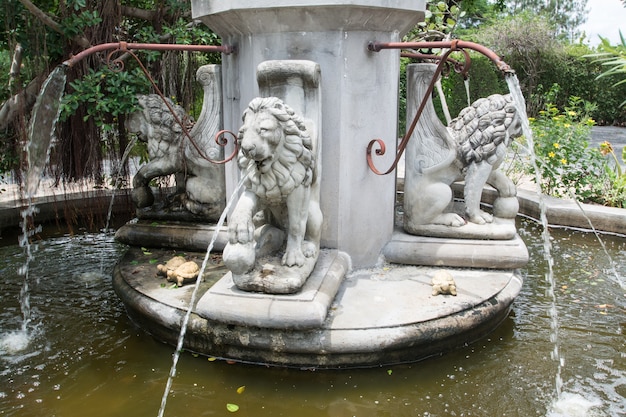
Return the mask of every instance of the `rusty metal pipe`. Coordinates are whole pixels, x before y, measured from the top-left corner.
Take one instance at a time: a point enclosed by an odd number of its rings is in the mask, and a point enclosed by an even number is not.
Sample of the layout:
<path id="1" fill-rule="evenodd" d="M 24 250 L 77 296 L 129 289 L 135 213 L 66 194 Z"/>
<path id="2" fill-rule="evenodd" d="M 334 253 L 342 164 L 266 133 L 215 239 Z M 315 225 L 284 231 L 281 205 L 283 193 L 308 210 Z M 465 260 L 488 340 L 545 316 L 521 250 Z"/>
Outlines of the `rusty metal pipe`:
<path id="1" fill-rule="evenodd" d="M 71 67 L 86 57 L 95 53 L 110 50 L 128 51 L 133 50 L 148 50 L 167 51 L 165 50 L 182 51 L 213 52 L 219 52 L 227 55 L 236 52 L 234 46 L 224 45 L 219 46 L 211 45 L 195 45 L 173 44 L 131 43 L 123 42 L 110 43 L 100 44 L 86 49 L 64 61 L 63 65 Z"/>
<path id="2" fill-rule="evenodd" d="M 453 51 L 459 51 L 465 49 L 470 49 L 482 54 L 491 60 L 499 70 L 505 73 L 514 73 L 514 70 L 499 57 L 495 52 L 484 46 L 473 42 L 458 40 L 450 41 L 401 42 L 381 42 L 373 41 L 368 44 L 368 49 L 374 52 L 378 52 L 384 49 L 449 49 Z"/>
<path id="3" fill-rule="evenodd" d="M 385 154 L 386 148 L 384 142 L 380 139 L 375 139 L 370 142 L 366 150 L 366 157 L 369 168 L 377 175 L 386 175 L 395 170 L 400 159 L 417 125 L 419 119 L 433 91 L 436 82 L 442 72 L 446 62 L 453 49 L 448 49 L 441 58 L 425 94 L 418 108 L 410 126 L 407 130 L 397 149 L 395 158 L 390 168 L 383 172 L 377 169 L 374 164 L 372 157 L 372 152 L 376 143 L 380 148 L 375 150 L 376 155 L 381 156 Z"/>

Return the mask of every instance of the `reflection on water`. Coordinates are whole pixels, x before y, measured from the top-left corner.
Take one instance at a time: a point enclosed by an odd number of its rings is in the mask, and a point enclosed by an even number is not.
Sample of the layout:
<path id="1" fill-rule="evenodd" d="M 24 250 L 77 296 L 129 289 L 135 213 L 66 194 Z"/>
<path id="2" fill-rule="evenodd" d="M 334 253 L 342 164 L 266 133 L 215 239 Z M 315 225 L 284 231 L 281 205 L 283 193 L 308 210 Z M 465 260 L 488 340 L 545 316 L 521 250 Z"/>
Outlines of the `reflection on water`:
<path id="1" fill-rule="evenodd" d="M 531 223 L 522 223 L 520 233 L 531 251 L 531 261 L 524 272 L 526 282 L 509 318 L 489 337 L 450 354 L 409 365 L 346 371 L 303 371 L 224 363 L 189 354 L 182 355 L 165 414 L 173 416 L 229 415 L 227 403 L 239 405 L 238 416 L 377 416 L 626 416 L 626 350 L 624 332 L 626 324 L 626 297 L 610 277 L 610 264 L 593 235 L 562 230 L 552 230 L 560 327 L 561 354 L 564 358 L 562 395 L 556 404 L 551 404 L 556 363 L 550 359 L 550 299 L 546 294 L 545 267 L 541 252 L 543 245 L 538 227 Z M 0 414 L 10 416 L 156 416 L 170 367 L 173 348 L 156 341 L 131 324 L 111 287 L 111 269 L 125 248 L 105 234 L 86 234 L 81 236 L 48 239 L 42 242 L 31 266 L 32 276 L 40 276 L 40 283 L 31 289 L 33 340 L 26 350 L 16 355 L 0 344 Z M 21 277 L 16 272 L 23 262 L 21 249 L 17 245 L 0 248 L 0 341 L 20 327 L 21 314 L 18 300 Z M 607 236 L 603 239 L 622 276 L 626 273 L 626 239 Z"/>

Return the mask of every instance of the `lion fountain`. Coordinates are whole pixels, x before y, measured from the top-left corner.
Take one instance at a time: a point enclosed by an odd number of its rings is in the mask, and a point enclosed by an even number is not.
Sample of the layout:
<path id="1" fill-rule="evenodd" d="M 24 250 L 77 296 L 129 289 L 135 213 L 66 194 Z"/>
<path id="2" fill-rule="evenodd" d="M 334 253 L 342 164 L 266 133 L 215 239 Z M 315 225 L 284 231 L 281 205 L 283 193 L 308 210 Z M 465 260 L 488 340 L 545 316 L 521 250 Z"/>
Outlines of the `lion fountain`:
<path id="1" fill-rule="evenodd" d="M 290 293 L 298 290 L 312 271 L 319 251 L 322 216 L 319 204 L 319 183 L 316 165 L 319 157 L 316 153 L 315 138 L 310 137 L 304 120 L 277 97 L 253 99 L 243 115 L 243 125 L 239 131 L 238 141 L 240 150 L 238 164 L 245 176 L 245 189 L 229 219 L 229 242 L 224 251 L 224 263 L 233 273 L 233 280 L 240 289 L 281 293 Z M 286 244 L 280 270 L 269 269 L 257 264 L 257 259 L 273 253 L 280 249 L 286 234 Z"/>
<path id="2" fill-rule="evenodd" d="M 495 94 L 486 98 L 481 98 L 465 109 L 446 128 L 438 119 L 431 100 L 427 103 L 414 132 L 415 138 L 407 145 L 404 199 L 404 229 L 407 233 L 434 236 L 467 237 L 495 237 L 509 239 L 515 235 L 515 228 L 503 226 L 502 222 L 494 221 L 494 216 L 480 209 L 482 191 L 486 184 L 492 185 L 499 194 L 494 210 L 497 218 L 515 218 L 518 207 L 515 184 L 499 169 L 512 139 L 522 135 L 521 124 L 511 96 Z M 416 89 L 413 98 L 422 99 L 426 85 L 434 74 L 435 64 L 411 64 L 406 71 Z M 464 207 L 459 214 L 451 206 L 453 194 L 451 184 L 463 179 Z M 477 228 L 477 224 L 488 227 Z"/>
<path id="3" fill-rule="evenodd" d="M 127 130 L 138 135 L 139 139 L 147 143 L 149 161 L 138 170 L 133 179 L 132 199 L 138 209 L 152 208 L 155 200 L 149 183 L 155 178 L 175 174 L 177 183 L 176 192 L 163 206 L 164 212 L 140 211 L 140 215 L 154 217 L 185 217 L 184 210 L 192 215 L 188 217 L 200 220 L 217 220 L 225 207 L 224 171 L 222 166 L 213 162 L 222 159 L 222 148 L 213 140 L 218 131 L 219 115 L 214 109 L 220 105 L 215 93 L 221 86 L 219 66 L 209 65 L 200 68 L 197 73 L 197 78 L 205 89 L 203 108 L 198 124 L 194 124 L 181 107 L 170 100 L 154 94 L 138 96 L 139 109 L 129 115 L 126 124 Z"/>
<path id="4" fill-rule="evenodd" d="M 196 3 L 196 16 L 219 34 L 225 44 L 237 46 L 235 53 L 222 56 L 223 88 L 215 89 L 208 101 L 215 103 L 213 120 L 220 120 L 237 141 L 224 149 L 238 155 L 237 162 L 224 165 L 224 178 L 203 177 L 199 184 L 225 183 L 226 194 L 236 203 L 222 212 L 228 224 L 136 221 L 116 233 L 132 245 L 114 272 L 114 286 L 132 318 L 161 340 L 177 342 L 184 316 L 189 318 L 185 341 L 186 349 L 218 357 L 248 362 L 303 367 L 333 367 L 372 366 L 417 360 L 478 339 L 504 321 L 523 283 L 516 271 L 528 262 L 528 254 L 514 227 L 516 189 L 497 168 L 510 141 L 518 132 L 518 117 L 507 95 L 489 97 L 464 112 L 450 129 L 426 115 L 406 149 L 404 229 L 398 220 L 396 176 L 377 175 L 368 161 L 368 142 L 397 143 L 399 51 L 372 51 L 367 45 L 394 41 L 423 18 L 423 5 L 413 0 L 399 0 L 390 5 L 362 0 L 354 2 L 272 2 L 264 4 L 216 0 Z M 186 274 L 177 274 L 175 288 L 155 279 L 155 261 L 165 265 L 175 254 L 198 258 L 204 249 L 205 260 L 194 286 L 187 285 Z M 202 150 L 219 129 L 202 127 L 205 113 L 189 133 Z M 492 215 L 479 205 L 483 185 L 492 184 L 500 195 Z M 460 211 L 448 207 L 458 180 L 465 180 L 465 205 Z M 193 153 L 192 141 L 182 138 L 182 151 L 170 145 L 176 162 Z M 186 197 L 198 201 L 190 175 L 185 183 Z M 136 194 L 145 192 L 147 170 L 140 172 Z M 392 162 L 393 156 L 377 151 L 380 163 Z M 187 173 L 196 174 L 194 161 L 186 163 Z M 415 87 L 410 91 L 419 95 L 421 85 L 409 77 Z M 416 105 L 407 98 L 408 113 Z"/>

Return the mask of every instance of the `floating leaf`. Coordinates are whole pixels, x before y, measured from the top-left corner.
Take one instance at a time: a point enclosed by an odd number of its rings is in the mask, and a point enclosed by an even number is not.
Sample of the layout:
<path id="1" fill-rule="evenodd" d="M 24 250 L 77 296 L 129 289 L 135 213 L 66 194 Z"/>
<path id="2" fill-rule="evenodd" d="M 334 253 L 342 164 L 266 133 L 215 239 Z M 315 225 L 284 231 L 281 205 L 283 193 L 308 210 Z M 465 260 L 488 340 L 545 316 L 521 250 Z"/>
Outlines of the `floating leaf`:
<path id="1" fill-rule="evenodd" d="M 393 371 L 390 369 L 388 370 L 387 371 L 388 375 L 392 375 Z"/>
<path id="2" fill-rule="evenodd" d="M 212 362 L 217 360 L 217 358 L 215 357 L 208 357 L 208 361 Z"/>
<path id="3" fill-rule="evenodd" d="M 149 262 L 151 264 L 153 264 L 158 263 L 158 259 L 150 259 Z"/>
<path id="4" fill-rule="evenodd" d="M 246 386 L 244 385 L 245 386 L 241 386 L 235 391 L 239 394 L 242 394 L 245 390 Z"/>
<path id="5" fill-rule="evenodd" d="M 235 404 L 229 403 L 226 406 L 227 410 L 232 413 L 237 412 L 239 410 L 239 406 Z"/>

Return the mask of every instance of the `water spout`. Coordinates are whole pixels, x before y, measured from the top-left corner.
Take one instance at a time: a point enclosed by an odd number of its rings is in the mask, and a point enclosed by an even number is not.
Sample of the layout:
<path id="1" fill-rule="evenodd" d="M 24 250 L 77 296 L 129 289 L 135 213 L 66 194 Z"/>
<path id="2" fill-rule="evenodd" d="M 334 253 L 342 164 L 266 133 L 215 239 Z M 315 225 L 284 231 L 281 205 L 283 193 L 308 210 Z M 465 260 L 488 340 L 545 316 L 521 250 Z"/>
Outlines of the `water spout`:
<path id="1" fill-rule="evenodd" d="M 60 114 L 61 99 L 64 92 L 66 81 L 66 65 L 61 65 L 54 69 L 47 78 L 43 85 L 34 107 L 29 130 L 29 142 L 27 146 L 28 170 L 26 177 L 26 194 L 29 199 L 35 196 L 37 191 L 44 168 L 47 163 L 55 127 Z"/>
<path id="2" fill-rule="evenodd" d="M 551 307 L 548 311 L 551 322 L 551 328 L 552 332 L 550 338 L 554 345 L 551 357 L 557 364 L 557 368 L 555 376 L 555 401 L 560 398 L 563 383 L 561 376 L 564 361 L 560 353 L 559 326 L 559 320 L 556 299 L 556 282 L 553 269 L 554 265 L 554 260 L 551 253 L 551 243 L 545 198 L 540 188 L 542 181 L 541 174 L 534 150 L 534 144 L 533 135 L 526 111 L 526 103 L 519 84 L 519 81 L 515 73 L 507 73 L 505 78 L 517 110 L 522 127 L 523 134 L 526 139 L 531 163 L 535 173 L 535 181 L 538 188 L 540 215 L 540 222 L 542 226 L 543 253 L 547 266 L 547 270 L 545 278 L 548 285 L 547 294 L 550 299 Z"/>
<path id="3" fill-rule="evenodd" d="M 163 417 L 168 397 L 176 372 L 177 364 L 183 347 L 184 339 L 187 330 L 187 326 L 194 306 L 198 291 L 214 245 L 221 229 L 225 221 L 226 217 L 234 203 L 249 173 L 245 173 L 241 178 L 230 198 L 217 223 L 211 240 L 207 248 L 190 300 L 188 308 L 181 324 L 180 331 L 175 352 L 174 351 L 173 360 L 169 375 L 161 401 L 158 417 Z"/>

